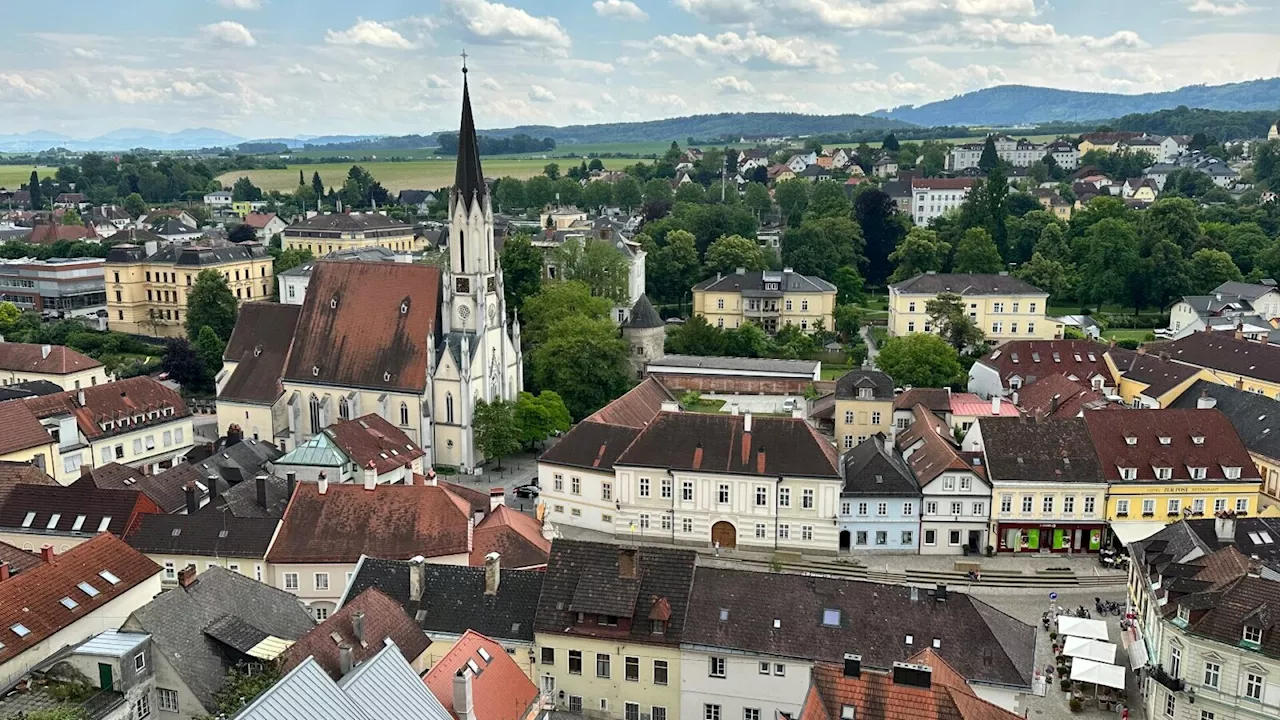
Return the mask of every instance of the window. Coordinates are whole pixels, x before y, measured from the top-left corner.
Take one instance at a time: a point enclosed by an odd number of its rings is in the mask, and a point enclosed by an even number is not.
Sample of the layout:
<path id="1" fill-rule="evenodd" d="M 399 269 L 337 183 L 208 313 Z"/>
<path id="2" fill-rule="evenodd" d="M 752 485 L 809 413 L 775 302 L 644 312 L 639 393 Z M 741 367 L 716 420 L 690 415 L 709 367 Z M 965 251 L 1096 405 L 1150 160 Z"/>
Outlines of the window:
<path id="1" fill-rule="evenodd" d="M 888 502 L 879 502 L 877 506 L 877 516 L 887 516 L 888 512 Z"/>
<path id="2" fill-rule="evenodd" d="M 1221 512 L 1225 510 L 1227 502 L 1225 498 L 1217 498 L 1214 502 L 1214 512 Z"/>
<path id="3" fill-rule="evenodd" d="M 723 483 L 719 485 L 718 490 L 717 500 L 719 504 L 728 504 L 730 501 L 730 485 Z"/>
<path id="4" fill-rule="evenodd" d="M 571 494 L 576 495 L 581 495 L 581 478 L 574 476 L 571 479 Z"/>
<path id="5" fill-rule="evenodd" d="M 1201 467 L 1192 467 L 1190 469 L 1191 479 L 1198 480 L 1202 480 L 1206 478 L 1207 474 L 1207 468 Z"/>
<path id="6" fill-rule="evenodd" d="M 802 300 L 801 303 L 801 310 L 804 311 L 808 311 L 808 301 L 806 300 Z"/>
<path id="7" fill-rule="evenodd" d="M 409 409 L 406 403 L 402 402 L 399 409 L 400 417 L 400 423 L 403 427 L 409 425 Z"/>
<path id="8" fill-rule="evenodd" d="M 779 524 L 777 530 L 777 535 L 779 540 L 789 540 L 790 536 L 789 528 L 789 524 Z"/>
<path id="9" fill-rule="evenodd" d="M 1177 514 L 1181 512 L 1181 498 L 1170 498 L 1167 502 L 1167 514 Z"/>
<path id="10" fill-rule="evenodd" d="M 759 507 L 765 507 L 768 503 L 768 486 L 757 486 L 755 493 L 755 505 Z"/>
<path id="11" fill-rule="evenodd" d="M 1200 720 L 1216 720 L 1216 716 L 1214 712 L 1206 710 L 1202 710 L 1200 716 Z"/>
<path id="12" fill-rule="evenodd" d="M 653 667 L 654 685 L 668 685 L 668 662 L 665 660 L 654 660 Z"/>
<path id="13" fill-rule="evenodd" d="M 672 518 L 670 514 L 664 512 L 661 516 L 661 529 L 664 530 L 668 530 L 668 531 L 672 529 Z"/>
<path id="14" fill-rule="evenodd" d="M 723 298 L 717 300 L 717 309 L 722 310 L 723 310 L 725 305 L 724 300 Z"/>
<path id="15" fill-rule="evenodd" d="M 541 650 L 541 664 L 550 665 L 555 665 L 555 648 L 542 647 Z"/>
<path id="16" fill-rule="evenodd" d="M 693 501 L 693 483 L 690 481 L 682 481 L 682 501 Z"/>
<path id="17" fill-rule="evenodd" d="M 1137 480 L 1137 468 L 1123 467 L 1119 470 L 1121 470 L 1122 479 L 1127 480 Z"/>
<path id="18" fill-rule="evenodd" d="M 1249 502 L 1247 498 L 1237 498 L 1235 505 L 1236 512 L 1247 512 L 1248 508 Z"/>
<path id="19" fill-rule="evenodd" d="M 959 546 L 961 543 L 961 534 L 959 530 L 949 530 L 949 545 L 954 546 Z"/>
<path id="20" fill-rule="evenodd" d="M 284 590 L 298 590 L 299 584 L 299 577 L 297 572 L 284 573 Z"/>
<path id="21" fill-rule="evenodd" d="M 605 501 L 612 501 L 612 483 L 604 480 L 601 484 L 601 499 Z"/>
<path id="22" fill-rule="evenodd" d="M 164 688 L 157 688 L 158 698 L 158 707 L 160 711 L 176 713 L 179 712 L 178 691 Z"/>
<path id="23" fill-rule="evenodd" d="M 624 705 L 624 720 L 639 720 L 639 706 L 637 703 L 627 702 Z"/>
<path id="24" fill-rule="evenodd" d="M 907 331 L 910 333 L 915 332 L 915 322 L 910 320 L 907 324 Z"/>
<path id="25" fill-rule="evenodd" d="M 925 515 L 936 515 L 938 506 L 936 501 L 926 501 L 925 508 Z"/>
<path id="26" fill-rule="evenodd" d="M 1252 673 L 1247 673 L 1246 679 L 1245 692 L 1246 697 L 1255 700 L 1261 700 L 1264 680 L 1262 676 Z"/>
<path id="27" fill-rule="evenodd" d="M 1155 499 L 1144 499 L 1142 505 L 1142 510 L 1144 514 L 1153 514 L 1155 509 Z"/>
<path id="28" fill-rule="evenodd" d="M 150 697 L 149 693 L 144 693 L 138 697 L 134 704 L 134 711 L 133 716 L 134 720 L 141 720 L 149 716 L 151 712 L 150 703 Z"/>
<path id="29" fill-rule="evenodd" d="M 1172 478 L 1172 468 L 1164 467 L 1155 468 L 1157 480 L 1168 480 Z"/>
<path id="30" fill-rule="evenodd" d="M 1243 627 L 1242 638 L 1245 642 L 1256 644 L 1261 644 L 1262 638 L 1262 630 L 1258 627 L 1247 625 Z"/>
<path id="31" fill-rule="evenodd" d="M 1116 511 L 1118 515 L 1127 515 L 1129 511 L 1129 500 L 1125 499 L 1118 499 L 1116 503 Z M 1092 498 L 1088 498 L 1090 501 Z"/>
<path id="32" fill-rule="evenodd" d="M 1221 668 L 1219 663 L 1207 661 L 1205 665 L 1204 676 L 1204 685 L 1216 689 L 1219 687 L 1221 672 Z"/>
<path id="33" fill-rule="evenodd" d="M 875 544 L 880 546 L 887 545 L 887 531 L 876 531 L 875 538 Z"/>
<path id="34" fill-rule="evenodd" d="M 963 511 L 961 506 L 963 505 L 961 501 L 952 501 L 950 504 L 950 514 L 955 515 L 961 515 Z"/>
<path id="35" fill-rule="evenodd" d="M 1170 655 L 1169 672 L 1170 676 L 1176 679 L 1181 676 L 1181 671 L 1182 653 L 1180 648 L 1172 646 Z"/>
<path id="36" fill-rule="evenodd" d="M 755 524 L 754 533 L 755 538 L 760 539 L 766 538 L 767 529 L 765 524 L 761 523 Z"/>
<path id="37" fill-rule="evenodd" d="M 867 531 L 860 530 L 855 532 L 856 545 L 862 546 L 867 544 L 868 540 L 868 536 Z"/>
<path id="38" fill-rule="evenodd" d="M 570 674 L 582 675 L 582 652 L 578 650 L 568 650 L 568 670 Z"/>
<path id="39" fill-rule="evenodd" d="M 1172 692 L 1168 692 L 1165 697 L 1164 712 L 1165 717 L 1171 719 L 1175 717 L 1176 711 L 1176 701 Z"/>
<path id="40" fill-rule="evenodd" d="M 687 533 L 693 533 L 693 523 L 692 519 L 687 517 L 682 519 L 681 524 L 682 528 L 682 532 Z"/>
<path id="41" fill-rule="evenodd" d="M 916 312 L 916 303 L 911 301 L 908 305 L 908 312 L 912 312 L 912 313 Z"/>
<path id="42" fill-rule="evenodd" d="M 717 704 L 704 704 L 704 720 L 721 720 L 721 706 Z"/>
<path id="43" fill-rule="evenodd" d="M 709 657 L 709 677 L 726 678 L 726 663 L 725 658 L 716 656 Z"/>
<path id="44" fill-rule="evenodd" d="M 851 515 L 852 510 L 852 506 L 851 502 L 847 501 L 842 501 L 840 515 L 847 516 Z"/>
<path id="45" fill-rule="evenodd" d="M 1008 494 L 1005 494 L 1001 496 L 1000 512 L 1007 513 L 1011 512 L 1012 504 L 1012 495 Z"/>
<path id="46" fill-rule="evenodd" d="M 788 299 L 788 300 L 785 301 L 785 310 L 789 312 L 793 309 L 792 305 L 792 301 Z"/>
<path id="47" fill-rule="evenodd" d="M 960 490 L 966 492 L 971 491 L 972 487 L 972 478 L 968 477 L 961 477 L 960 480 Z"/>
<path id="48" fill-rule="evenodd" d="M 597 677 L 606 679 L 610 677 L 610 668 L 611 658 L 610 654 L 596 653 L 596 671 Z"/>
<path id="49" fill-rule="evenodd" d="M 757 708 L 744 708 L 743 713 L 743 720 L 760 720 L 760 710 Z"/>
<path id="50" fill-rule="evenodd" d="M 868 502 L 858 502 L 858 516 L 866 516 L 868 513 Z"/>
<path id="51" fill-rule="evenodd" d="M 994 302 L 992 307 L 993 313 L 1004 313 L 1004 303 L 1000 302 Z"/>
<path id="52" fill-rule="evenodd" d="M 651 720 L 667 720 L 666 712 L 666 708 L 661 706 L 651 706 Z"/>
<path id="53" fill-rule="evenodd" d="M 673 490 L 671 478 L 661 478 L 661 497 L 664 499 L 671 499 Z"/>
<path id="54" fill-rule="evenodd" d="M 1093 515 L 1093 507 L 1094 499 L 1092 495 L 1084 495 L 1084 511 L 1085 515 Z"/>
<path id="55" fill-rule="evenodd" d="M 1032 511 L 1033 503 L 1033 496 L 1029 495 L 1023 495 L 1021 499 L 1021 511 L 1024 513 L 1029 513 Z"/>
<path id="56" fill-rule="evenodd" d="M 877 425 L 881 424 L 882 414 L 878 411 L 873 411 L 871 414 L 871 420 L 872 424 Z"/>
<path id="57" fill-rule="evenodd" d="M 164 568 L 164 579 L 170 581 L 176 580 L 176 567 L 174 561 L 167 560 L 163 562 Z"/>
<path id="58" fill-rule="evenodd" d="M 911 517 L 915 515 L 914 508 L 914 502 L 908 501 L 903 503 L 903 507 L 902 511 L 904 517 Z"/>
<path id="59" fill-rule="evenodd" d="M 1055 500 L 1054 496 L 1047 495 L 1042 498 L 1042 512 L 1046 514 L 1052 514 L 1054 509 Z"/>
<path id="60" fill-rule="evenodd" d="M 776 676 L 785 676 L 786 672 L 786 668 L 785 664 L 779 663 L 774 663 L 773 670 L 773 674 Z"/>
<path id="61" fill-rule="evenodd" d="M 638 682 L 640 673 L 639 668 L 639 657 L 626 657 L 624 661 L 624 680 L 634 682 Z"/>
<path id="62" fill-rule="evenodd" d="M 855 421 L 855 415 L 854 411 L 845 411 L 845 424 L 853 424 Z"/>
<path id="63" fill-rule="evenodd" d="M 643 476 L 640 480 L 640 497 L 649 497 L 649 478 Z"/>
<path id="64" fill-rule="evenodd" d="M 329 574 L 327 573 L 314 573 L 314 582 L 315 590 L 320 591 L 327 591 L 329 588 Z"/>
<path id="65" fill-rule="evenodd" d="M 651 516 L 647 513 L 640 513 L 638 517 L 638 523 L 641 530 L 648 530 L 651 526 Z"/>
<path id="66" fill-rule="evenodd" d="M 901 544 L 905 546 L 914 545 L 914 532 L 911 530 L 903 530 L 901 533 Z"/>
<path id="67" fill-rule="evenodd" d="M 813 526 L 809 525 L 801 525 L 801 539 L 804 541 L 813 541 Z"/>
<path id="68" fill-rule="evenodd" d="M 312 608 L 315 618 L 318 622 L 322 622 L 328 618 L 330 612 L 328 608 L 318 606 L 313 608 Z"/>
<path id="69" fill-rule="evenodd" d="M 580 713 L 582 712 L 582 697 L 577 695 L 568 695 L 568 707 L 571 712 Z"/>
<path id="70" fill-rule="evenodd" d="M 944 477 L 943 482 L 943 489 L 946 491 L 954 491 L 955 487 L 955 478 L 951 477 Z"/>
<path id="71" fill-rule="evenodd" d="M 563 475 L 559 474 L 555 474 L 553 477 L 553 489 L 557 491 L 563 491 L 564 488 Z"/>
<path id="72" fill-rule="evenodd" d="M 813 509 L 815 497 L 814 490 L 810 489 L 804 489 L 802 492 L 802 509 Z"/>
<path id="73" fill-rule="evenodd" d="M 924 542 L 926 546 L 936 546 L 936 530 L 928 529 L 924 531 Z"/>

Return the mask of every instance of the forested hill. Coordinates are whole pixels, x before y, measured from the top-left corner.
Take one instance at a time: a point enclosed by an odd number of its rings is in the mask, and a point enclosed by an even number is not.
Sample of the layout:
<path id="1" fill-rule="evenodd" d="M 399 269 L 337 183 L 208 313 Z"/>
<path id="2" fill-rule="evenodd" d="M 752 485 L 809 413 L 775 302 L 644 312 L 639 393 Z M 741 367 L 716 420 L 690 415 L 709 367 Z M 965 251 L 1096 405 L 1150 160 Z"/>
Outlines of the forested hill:
<path id="1" fill-rule="evenodd" d="M 971 92 L 949 99 L 914 107 L 908 106 L 876 111 L 872 116 L 899 120 L 923 126 L 948 125 L 1010 125 L 1054 121 L 1090 121 L 1158 111 L 1183 106 L 1213 110 L 1274 110 L 1280 103 L 1280 77 L 1216 86 L 1194 85 L 1167 92 L 1132 95 L 1073 91 L 1018 85 L 1005 85 Z"/>
<path id="2" fill-rule="evenodd" d="M 504 137 L 521 134 L 539 138 L 552 138 L 558 143 L 610 143 L 676 140 L 682 142 L 689 138 L 749 137 L 747 138 L 847 133 L 869 131 L 886 131 L 910 127 L 909 123 L 854 114 L 836 115 L 809 115 L 793 113 L 722 113 L 713 115 L 700 115 L 649 121 L 559 127 L 531 125 L 510 128 L 481 130 L 482 134 L 493 137 Z"/>

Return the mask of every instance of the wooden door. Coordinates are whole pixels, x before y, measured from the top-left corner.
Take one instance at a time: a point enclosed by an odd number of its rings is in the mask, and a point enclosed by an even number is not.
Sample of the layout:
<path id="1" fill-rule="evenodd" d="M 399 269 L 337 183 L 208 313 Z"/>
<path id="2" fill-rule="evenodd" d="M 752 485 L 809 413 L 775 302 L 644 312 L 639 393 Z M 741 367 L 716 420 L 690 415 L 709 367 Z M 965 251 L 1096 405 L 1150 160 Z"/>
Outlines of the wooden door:
<path id="1" fill-rule="evenodd" d="M 720 548 L 731 549 L 736 547 L 736 529 L 731 522 L 721 521 L 714 524 L 711 531 L 711 537 L 713 545 Z"/>

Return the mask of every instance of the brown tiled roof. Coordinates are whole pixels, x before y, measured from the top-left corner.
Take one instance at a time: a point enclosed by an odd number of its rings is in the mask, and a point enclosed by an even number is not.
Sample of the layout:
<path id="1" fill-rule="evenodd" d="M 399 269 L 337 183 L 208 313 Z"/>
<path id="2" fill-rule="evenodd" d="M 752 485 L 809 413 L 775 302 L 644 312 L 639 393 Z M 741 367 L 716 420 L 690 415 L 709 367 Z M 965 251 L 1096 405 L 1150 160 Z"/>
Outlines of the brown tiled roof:
<path id="1" fill-rule="evenodd" d="M 949 388 L 910 388 L 895 397 L 893 406 L 895 410 L 910 410 L 919 403 L 932 412 L 950 413 L 950 398 L 951 394 Z"/>
<path id="2" fill-rule="evenodd" d="M 1242 441 L 1228 419 L 1217 409 L 1145 409 L 1120 413 L 1108 412 L 1085 413 L 1084 418 L 1104 475 L 1111 482 L 1123 482 L 1119 467 L 1137 468 L 1137 482 L 1157 482 L 1154 467 L 1171 467 L 1173 481 L 1190 481 L 1189 467 L 1206 467 L 1207 478 L 1196 482 L 1225 481 L 1223 466 L 1240 468 L 1240 483 L 1260 480 L 1259 473 Z M 1162 437 L 1170 439 L 1168 445 L 1160 443 Z M 1202 438 L 1202 444 L 1196 444 L 1193 438 Z M 1126 438 L 1135 438 L 1131 445 Z"/>
<path id="3" fill-rule="evenodd" d="M 660 412 L 662 403 L 676 400 L 675 396 L 655 378 L 649 377 L 623 395 L 588 417 L 582 422 L 592 422 L 634 428 L 643 428 Z"/>
<path id="4" fill-rule="evenodd" d="M 302 306 L 267 302 L 255 302 L 241 305 L 237 322 L 223 356 L 226 361 L 239 363 L 219 394 L 218 398 L 261 403 L 274 403 L 282 393 L 281 381 Z"/>
<path id="5" fill-rule="evenodd" d="M 112 601 L 160 572 L 158 565 L 111 534 L 104 533 L 57 556 L 52 562 L 19 574 L 0 585 L 0 663 L 5 663 Z M 31 632 L 20 638 L 11 628 L 19 623 Z M 98 594 L 92 596 L 77 586 L 81 583 L 89 584 Z M 70 610 L 61 601 L 69 596 L 78 606 Z M 115 584 L 102 576 L 104 571 L 118 580 Z M 131 609 L 121 608 L 117 615 L 122 619 Z"/>
<path id="6" fill-rule="evenodd" d="M 492 552 L 499 553 L 503 566 L 518 569 L 530 569 L 546 565 L 552 542 L 543 537 L 541 526 L 535 518 L 505 505 L 499 505 L 475 527 L 470 562 L 473 566 L 483 566 L 485 557 Z"/>
<path id="7" fill-rule="evenodd" d="M 51 436 L 28 406 L 20 399 L 0 403 L 0 454 L 6 454 L 53 443 Z M 53 458 L 47 458 L 46 462 L 51 462 Z"/>
<path id="8" fill-rule="evenodd" d="M 1155 399 L 1193 377 L 1200 372 L 1200 368 L 1166 359 L 1157 355 L 1142 353 L 1134 353 L 1128 362 L 1118 363 L 1118 369 L 1124 378 L 1147 386 L 1141 393 L 1146 396 Z"/>
<path id="9" fill-rule="evenodd" d="M 429 647 L 431 641 L 398 603 L 376 588 L 369 588 L 343 606 L 292 645 L 282 656 L 282 673 L 286 673 L 311 656 L 335 681 L 342 678 L 339 646 L 344 643 L 352 647 L 354 662 L 358 664 L 370 659 L 383 649 L 387 640 L 393 641 L 410 664 Z M 357 612 L 363 612 L 363 636 L 357 637 L 351 617 Z"/>
<path id="10" fill-rule="evenodd" d="M 94 239 L 98 237 L 96 232 L 92 226 L 83 226 L 63 225 L 46 223 L 36 226 L 26 240 L 29 244 L 50 245 L 60 241 L 69 241 L 74 242 L 79 240 Z"/>
<path id="11" fill-rule="evenodd" d="M 575 426 L 540 456 L 539 462 L 604 471 L 611 470 L 614 463 L 641 432 L 638 428 L 590 422 L 582 422 Z"/>
<path id="12" fill-rule="evenodd" d="M 362 484 L 328 484 L 325 494 L 319 494 L 319 483 L 302 483 L 297 487 L 287 508 L 276 538 L 267 556 L 271 563 L 355 563 L 363 554 L 392 559 L 407 559 L 417 556 L 434 557 L 470 553 L 470 505 L 445 487 L 425 485 L 381 485 L 367 491 Z"/>
<path id="13" fill-rule="evenodd" d="M 413 460 L 424 456 L 425 452 L 400 429 L 375 413 L 371 413 L 364 416 L 330 426 L 325 431 L 333 441 L 348 457 L 362 468 L 372 461 L 379 475 L 411 464 Z"/>
<path id="14" fill-rule="evenodd" d="M 31 485 L 54 485 L 58 484 L 54 479 L 41 469 L 29 463 L 23 462 L 0 461 L 0 494 L 6 489 L 20 484 Z"/>
<path id="15" fill-rule="evenodd" d="M 803 419 L 753 416 L 750 433 L 745 430 L 746 415 L 716 415 L 700 413 L 664 412 L 658 415 L 617 459 L 615 464 L 690 470 L 775 476 L 780 475 L 820 477 L 839 477 L 835 449 Z"/>
<path id="16" fill-rule="evenodd" d="M 1083 409 L 1122 409 L 1119 405 L 1110 402 L 1100 393 L 1089 388 L 1085 381 L 1073 381 L 1058 372 L 1038 379 L 1034 382 L 1017 390 L 1017 405 L 1023 412 L 1032 417 L 1059 418 L 1076 417 Z"/>
<path id="17" fill-rule="evenodd" d="M 920 404 L 912 408 L 913 422 L 909 427 L 898 435 L 896 442 L 900 451 L 904 451 L 918 443 L 924 443 L 906 459 L 922 488 L 947 471 L 970 471 L 982 476 L 981 468 L 974 466 L 951 440 L 951 429 L 946 423 Z"/>
<path id="18" fill-rule="evenodd" d="M 35 344 L 0 342 L 0 370 L 58 375 L 73 373 L 103 366 L 100 362 L 62 345 L 46 346 Z M 50 348 L 46 357 L 44 350 L 45 346 Z"/>
<path id="19" fill-rule="evenodd" d="M 321 262 L 315 264 L 286 367 L 285 378 L 302 382 L 385 390 L 423 391 L 427 382 L 427 336 L 435 334 L 441 291 L 440 268 L 421 264 Z"/>
<path id="20" fill-rule="evenodd" d="M 1104 478 L 1091 442 L 1089 432 L 1082 418 L 1072 417 L 1053 420 L 1031 421 L 1020 418 L 999 417 L 978 419 L 983 444 L 987 477 L 993 480 L 1104 483 Z"/>
<path id="21" fill-rule="evenodd" d="M 1213 639 L 1231 646 L 1239 646 L 1242 641 L 1244 626 L 1251 626 L 1262 630 L 1261 652 L 1272 657 L 1280 656 L 1280 601 L 1277 597 L 1277 582 L 1260 577 L 1242 574 L 1228 584 L 1215 591 L 1207 612 L 1191 614 L 1189 630 L 1194 634 Z"/>
<path id="22" fill-rule="evenodd" d="M 472 662 L 480 671 L 473 675 L 473 717 L 485 720 L 522 720 L 527 717 L 539 696 L 539 690 L 515 661 L 499 643 L 469 629 L 424 678 L 426 685 L 451 715 L 455 718 L 459 717 L 453 703 L 453 679 L 459 673 L 467 670 Z"/>
<path id="23" fill-rule="evenodd" d="M 143 493 L 165 513 L 179 512 L 187 506 L 185 488 L 188 483 L 195 482 L 207 486 L 209 479 L 193 465 L 181 463 L 156 475 L 147 475 L 135 468 L 113 462 L 94 468 L 82 468 L 81 478 L 76 484 L 89 483 L 102 490 L 129 490 Z M 203 500 L 208 493 L 204 490 L 197 490 L 197 500 Z"/>
<path id="24" fill-rule="evenodd" d="M 998 371 L 1002 381 L 1006 383 L 1010 377 L 1017 376 L 1024 379 L 1024 384 L 1051 374 L 1074 376 L 1079 380 L 1087 382 L 1095 375 L 1105 376 L 1108 385 L 1113 384 L 1109 369 L 1104 357 L 1110 349 L 1107 345 L 1087 340 L 1065 340 L 1037 341 L 1027 340 L 1009 342 L 983 356 L 979 362 Z"/>
<path id="25" fill-rule="evenodd" d="M 179 394 L 149 377 L 141 376 L 90 387 L 22 400 L 38 418 L 44 418 L 64 414 L 74 414 L 81 433 L 91 440 L 127 432 L 133 432 L 142 427 L 170 422 L 177 418 L 189 416 L 191 412 Z M 113 421 L 117 424 L 110 430 L 103 430 L 98 422 Z M 79 404 L 78 393 L 84 393 L 84 405 Z M 126 419 L 132 420 L 123 426 L 119 422 Z M 132 419 L 139 416 L 140 420 L 133 423 Z M 153 412 L 159 413 L 151 418 Z"/>
<path id="26" fill-rule="evenodd" d="M 249 213 L 244 218 L 243 223 L 257 229 L 264 229 L 272 220 L 277 218 L 277 213 Z"/>
<path id="27" fill-rule="evenodd" d="M 0 562 L 8 563 L 10 575 L 14 575 L 44 564 L 40 556 L 4 542 L 0 542 Z"/>
<path id="28" fill-rule="evenodd" d="M 447 489 L 469 506 L 473 516 L 488 513 L 490 506 L 490 496 L 485 492 L 460 484 L 440 481 L 439 485 Z M 420 483 L 425 479 L 419 475 L 414 477 L 414 482 Z"/>
<path id="29" fill-rule="evenodd" d="M 846 707 L 854 707 L 854 717 L 881 720 L 1015 720 L 1021 717 L 977 697 L 964 683 L 942 682 L 947 673 L 933 669 L 930 689 L 894 683 L 890 675 L 863 671 L 858 678 L 844 677 L 842 665 L 816 664 L 812 672 L 813 685 L 802 710 L 802 718 L 841 718 Z"/>
<path id="30" fill-rule="evenodd" d="M 142 493 L 134 490 L 102 490 L 87 482 L 77 482 L 68 486 L 54 485 L 17 485 L 0 502 L 0 528 L 19 529 L 30 534 L 33 544 L 40 545 L 43 537 L 77 536 L 91 536 L 104 531 L 120 536 L 127 535 L 142 514 L 163 512 L 156 504 Z"/>
<path id="31" fill-rule="evenodd" d="M 1230 332 L 1196 332 L 1180 339 L 1159 345 L 1159 349 L 1175 360 L 1193 365 L 1274 383 L 1280 383 L 1280 346 L 1236 338 Z"/>

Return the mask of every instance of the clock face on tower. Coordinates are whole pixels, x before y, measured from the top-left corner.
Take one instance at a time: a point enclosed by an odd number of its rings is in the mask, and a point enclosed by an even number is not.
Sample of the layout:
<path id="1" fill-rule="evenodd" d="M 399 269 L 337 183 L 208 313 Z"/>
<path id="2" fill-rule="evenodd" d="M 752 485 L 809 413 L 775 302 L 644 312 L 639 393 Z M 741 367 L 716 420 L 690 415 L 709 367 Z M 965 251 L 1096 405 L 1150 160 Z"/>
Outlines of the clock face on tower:
<path id="1" fill-rule="evenodd" d="M 497 304 L 492 302 L 488 306 L 488 318 L 490 322 L 496 321 L 497 311 Z"/>

